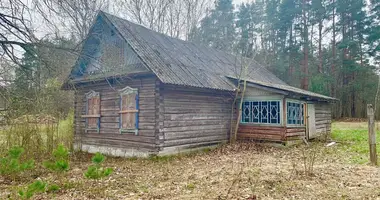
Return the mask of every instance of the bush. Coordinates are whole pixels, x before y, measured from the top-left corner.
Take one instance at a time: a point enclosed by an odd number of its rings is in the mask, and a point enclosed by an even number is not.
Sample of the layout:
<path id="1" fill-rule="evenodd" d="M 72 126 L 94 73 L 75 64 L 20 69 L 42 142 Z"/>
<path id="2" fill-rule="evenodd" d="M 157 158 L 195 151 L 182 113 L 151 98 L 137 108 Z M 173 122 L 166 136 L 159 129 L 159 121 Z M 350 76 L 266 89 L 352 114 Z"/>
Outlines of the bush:
<path id="1" fill-rule="evenodd" d="M 0 158 L 0 174 L 2 175 L 6 175 L 11 176 L 14 181 L 16 177 L 19 173 L 20 173 L 26 170 L 32 169 L 34 166 L 34 162 L 33 160 L 29 160 L 23 163 L 20 160 L 22 153 L 23 155 L 24 150 L 23 148 L 14 146 L 10 149 L 7 156 L 3 158 Z"/>
<path id="2" fill-rule="evenodd" d="M 96 153 L 92 158 L 92 165 L 88 167 L 88 169 L 84 174 L 86 178 L 93 179 L 98 179 L 109 176 L 113 171 L 111 168 L 105 168 L 105 169 L 101 166 L 105 159 L 105 158 L 102 154 L 98 153 Z"/>

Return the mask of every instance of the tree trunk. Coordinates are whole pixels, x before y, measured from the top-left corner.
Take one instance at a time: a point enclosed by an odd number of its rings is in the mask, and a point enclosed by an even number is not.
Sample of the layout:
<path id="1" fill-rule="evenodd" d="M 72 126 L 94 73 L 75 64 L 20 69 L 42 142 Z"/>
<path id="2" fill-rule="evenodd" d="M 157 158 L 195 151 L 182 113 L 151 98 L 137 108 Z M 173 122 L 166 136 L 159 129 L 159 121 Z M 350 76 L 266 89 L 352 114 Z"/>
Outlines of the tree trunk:
<path id="1" fill-rule="evenodd" d="M 303 47 L 303 54 L 302 73 L 301 88 L 305 90 L 308 90 L 308 51 L 309 51 L 308 47 L 309 43 L 308 36 L 308 31 L 306 13 L 306 1 L 308 0 L 303 0 L 303 38 L 304 42 Z"/>
<path id="2" fill-rule="evenodd" d="M 322 34 L 323 22 L 322 19 L 319 23 L 319 34 L 318 49 L 319 63 L 318 68 L 318 72 L 321 73 L 322 73 L 323 69 L 322 51 Z"/>
<path id="3" fill-rule="evenodd" d="M 335 20 L 336 11 L 334 7 L 332 17 L 332 31 L 333 35 L 332 42 L 332 57 L 331 72 L 331 76 L 333 76 L 333 79 L 331 80 L 335 80 L 335 71 L 336 47 L 336 41 Z M 336 84 L 333 82 L 331 85 L 331 96 L 335 97 L 335 90 Z M 333 4 L 335 4 L 335 0 L 333 0 Z"/>
<path id="4" fill-rule="evenodd" d="M 292 26 L 294 25 L 291 25 L 290 28 L 290 32 L 289 45 L 290 49 L 289 54 L 289 70 L 288 72 L 289 80 L 292 80 L 293 72 L 293 28 Z"/>

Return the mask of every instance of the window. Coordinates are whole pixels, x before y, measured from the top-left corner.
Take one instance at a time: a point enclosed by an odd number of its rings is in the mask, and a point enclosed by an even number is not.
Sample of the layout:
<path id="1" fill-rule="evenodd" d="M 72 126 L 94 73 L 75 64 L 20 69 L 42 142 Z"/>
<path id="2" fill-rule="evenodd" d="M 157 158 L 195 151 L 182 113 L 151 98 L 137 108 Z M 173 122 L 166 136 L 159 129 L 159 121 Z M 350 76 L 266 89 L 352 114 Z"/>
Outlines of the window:
<path id="1" fill-rule="evenodd" d="M 287 102 L 287 123 L 291 125 L 304 125 L 304 104 L 302 103 L 291 102 Z"/>
<path id="2" fill-rule="evenodd" d="M 120 118 L 119 123 L 120 133 L 134 133 L 136 136 L 138 133 L 138 114 L 139 110 L 138 99 L 139 99 L 138 94 L 138 89 L 134 88 L 127 87 L 119 91 L 120 93 L 120 110 L 119 115 L 120 113 Z"/>
<path id="3" fill-rule="evenodd" d="M 98 92 L 90 91 L 91 92 L 86 93 L 86 115 L 85 115 L 81 117 L 86 118 L 86 132 L 89 130 L 95 130 L 99 132 L 100 126 L 100 96 Z"/>
<path id="4" fill-rule="evenodd" d="M 245 101 L 243 102 L 242 113 L 242 120 L 240 120 L 244 123 L 250 123 L 269 124 L 280 124 L 281 120 L 280 119 L 281 116 L 280 101 Z"/>

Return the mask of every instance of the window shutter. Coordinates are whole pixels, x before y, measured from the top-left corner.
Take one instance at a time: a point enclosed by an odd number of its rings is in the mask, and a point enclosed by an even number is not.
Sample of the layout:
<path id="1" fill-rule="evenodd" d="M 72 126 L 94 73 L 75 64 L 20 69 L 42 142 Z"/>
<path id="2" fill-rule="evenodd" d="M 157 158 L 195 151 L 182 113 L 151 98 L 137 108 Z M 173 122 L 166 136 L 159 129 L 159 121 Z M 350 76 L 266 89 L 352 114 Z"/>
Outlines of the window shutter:
<path id="1" fill-rule="evenodd" d="M 89 110 L 90 115 L 97 116 L 101 115 L 100 114 L 100 98 L 98 95 L 97 97 L 93 97 L 89 99 L 89 102 L 91 102 L 91 106 L 92 105 Z M 92 117 L 90 118 L 89 119 L 88 128 L 98 128 L 98 124 L 99 118 L 97 117 Z"/>
<path id="2" fill-rule="evenodd" d="M 126 132 L 133 133 L 137 134 L 138 130 L 138 111 L 139 113 L 138 106 L 138 93 L 137 89 L 129 88 L 131 87 L 127 87 L 120 91 L 121 92 L 120 96 L 121 100 L 120 111 L 120 131 L 121 133 Z"/>
<path id="3" fill-rule="evenodd" d="M 99 132 L 100 126 L 100 106 L 101 100 L 100 102 L 100 97 L 99 93 L 93 91 L 89 91 L 91 92 L 86 93 L 86 99 L 87 103 L 86 110 L 86 115 L 82 115 L 83 118 L 86 118 L 86 132 L 89 130 L 95 130 Z"/>

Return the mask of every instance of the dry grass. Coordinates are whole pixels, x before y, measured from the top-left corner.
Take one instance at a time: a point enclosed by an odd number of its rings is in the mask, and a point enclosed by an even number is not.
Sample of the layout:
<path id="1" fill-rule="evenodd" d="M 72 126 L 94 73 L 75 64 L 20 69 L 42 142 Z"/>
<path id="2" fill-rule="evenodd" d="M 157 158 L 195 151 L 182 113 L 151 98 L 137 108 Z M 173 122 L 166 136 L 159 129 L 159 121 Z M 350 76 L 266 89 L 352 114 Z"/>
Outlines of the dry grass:
<path id="1" fill-rule="evenodd" d="M 71 169 L 60 182 L 59 177 L 40 168 L 17 182 L 10 183 L 0 177 L 0 199 L 15 198 L 17 189 L 31 182 L 37 178 L 50 182 L 57 182 L 63 188 L 57 193 L 47 193 L 36 196 L 36 199 L 172 199 L 309 199 L 380 199 L 380 169 L 366 164 L 353 163 L 352 160 L 357 154 L 347 150 L 347 144 L 340 142 L 333 146 L 327 147 L 322 143 L 314 143 L 310 148 L 303 145 L 290 147 L 278 148 L 249 143 L 241 143 L 223 146 L 214 150 L 169 157 L 158 157 L 147 159 L 136 159 L 108 158 L 105 165 L 114 168 L 114 173 L 109 177 L 103 180 L 97 181 L 88 180 L 83 178 L 83 173 L 90 164 L 90 155 L 84 154 L 79 154 L 72 158 Z M 315 151 L 314 171 L 305 173 L 305 158 L 309 159 Z M 339 126 L 346 127 L 346 125 L 334 124 L 335 131 L 341 139 L 344 132 Z M 348 145 L 362 144 L 353 142 Z M 347 134 L 352 134 L 348 130 Z"/>
<path id="2" fill-rule="evenodd" d="M 83 173 L 90 162 L 88 155 L 82 155 L 78 158 L 74 158 L 73 168 L 66 176 L 66 180 L 59 184 L 64 185 L 62 190 L 56 194 L 44 194 L 36 197 L 40 199 L 49 199 L 53 198 L 60 199 L 246 199 L 254 197 L 261 199 L 350 199 L 377 198 L 380 194 L 380 169 L 369 166 L 347 164 L 346 159 L 339 156 L 344 154 L 338 146 L 326 147 L 321 144 L 316 144 L 311 147 L 318 151 L 315 162 L 313 175 L 306 176 L 303 169 L 303 154 L 308 154 L 308 150 L 303 146 L 287 148 L 278 148 L 242 143 L 244 144 L 229 145 L 207 152 L 171 157 L 148 159 L 123 159 L 111 158 L 107 160 L 108 165 L 114 168 L 115 172 L 108 178 L 99 182 L 83 179 Z M 13 197 L 19 183 L 6 183 L 0 179 L 0 199 L 5 199 L 9 195 Z M 39 176 L 42 180 L 53 181 L 58 179 L 54 174 L 39 172 Z"/>

